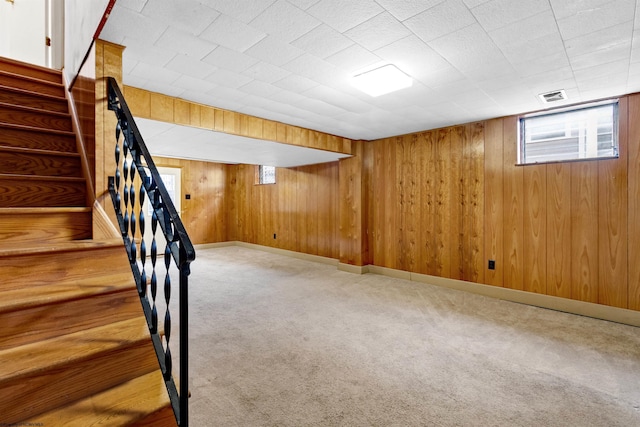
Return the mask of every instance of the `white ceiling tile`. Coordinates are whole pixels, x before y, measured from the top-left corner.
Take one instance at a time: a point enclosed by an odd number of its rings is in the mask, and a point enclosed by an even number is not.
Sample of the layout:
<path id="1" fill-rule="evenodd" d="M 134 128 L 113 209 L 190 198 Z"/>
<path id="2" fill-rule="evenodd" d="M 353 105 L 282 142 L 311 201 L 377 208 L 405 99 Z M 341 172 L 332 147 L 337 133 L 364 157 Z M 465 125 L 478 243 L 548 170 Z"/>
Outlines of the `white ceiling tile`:
<path id="1" fill-rule="evenodd" d="M 239 87 L 239 90 L 251 95 L 255 95 L 259 97 L 265 98 L 269 98 L 274 94 L 282 90 L 282 89 L 267 83 L 256 80 L 252 80 L 252 81 L 243 86 Z"/>
<path id="2" fill-rule="evenodd" d="M 270 83 L 280 80 L 290 75 L 292 73 L 277 66 L 268 63 L 262 62 L 258 62 L 243 72 L 244 75 L 263 82 Z"/>
<path id="3" fill-rule="evenodd" d="M 185 32 L 195 35 L 198 35 L 214 21 L 221 13 L 194 0 L 182 0 L 178 2 L 170 1 L 148 1 L 142 10 L 143 14 Z"/>
<path id="4" fill-rule="evenodd" d="M 504 55 L 502 53 L 493 42 L 487 33 L 476 23 L 428 43 L 432 48 L 452 64 L 457 67 L 459 63 L 464 66 L 470 64 L 475 63 L 479 64 L 503 59 Z"/>
<path id="5" fill-rule="evenodd" d="M 527 61 L 513 63 L 513 66 L 522 78 L 523 77 L 545 73 L 553 70 L 570 67 L 570 62 L 563 51 L 547 56 L 537 58 Z"/>
<path id="6" fill-rule="evenodd" d="M 348 47 L 354 44 L 352 40 L 328 26 L 321 24 L 306 34 L 291 43 L 291 44 L 308 53 L 323 59 Z"/>
<path id="7" fill-rule="evenodd" d="M 178 54 L 167 64 L 166 69 L 197 78 L 203 79 L 218 68 L 200 61 L 186 55 Z"/>
<path id="8" fill-rule="evenodd" d="M 608 76 L 613 77 L 616 75 L 622 75 L 628 72 L 628 61 L 624 59 L 613 62 L 605 63 L 595 63 L 591 67 L 578 70 L 574 70 L 574 76 L 580 85 L 580 82 Z"/>
<path id="9" fill-rule="evenodd" d="M 559 19 L 574 15 L 598 8 L 613 0 L 549 0 L 555 16 Z"/>
<path id="10" fill-rule="evenodd" d="M 489 62 L 483 63 L 479 63 L 476 61 L 470 61 L 464 65 L 460 60 L 459 70 L 471 81 L 474 82 L 484 81 L 494 77 L 500 77 L 508 78 L 516 74 L 516 71 L 510 63 L 504 58 L 499 58 Z"/>
<path id="11" fill-rule="evenodd" d="M 267 36 L 246 51 L 246 54 L 263 61 L 277 66 L 281 66 L 289 62 L 302 55 L 305 52 L 287 43 L 285 43 L 273 36 Z"/>
<path id="12" fill-rule="evenodd" d="M 627 67 L 629 63 L 629 54 L 631 47 L 630 41 L 625 43 L 621 43 L 607 49 L 603 49 L 582 55 L 569 58 L 573 70 L 580 70 L 594 66 L 623 60 Z"/>
<path id="13" fill-rule="evenodd" d="M 206 92 L 215 88 L 216 85 L 208 81 L 201 79 L 197 79 L 193 77 L 185 75 L 181 75 L 179 78 L 172 83 L 175 86 L 182 89 L 187 92 Z"/>
<path id="14" fill-rule="evenodd" d="M 238 20 L 232 18 L 223 14 L 218 17 L 208 28 L 203 31 L 201 35 L 204 39 L 237 51 L 243 52 L 263 39 L 267 35 L 262 31 L 251 27 Z"/>
<path id="15" fill-rule="evenodd" d="M 349 47 L 327 58 L 326 61 L 333 64 L 337 67 L 348 72 L 353 72 L 361 70 L 369 66 L 380 62 L 381 58 L 360 46 L 356 44 Z"/>
<path id="16" fill-rule="evenodd" d="M 374 50 L 390 44 L 396 41 L 406 37 L 412 33 L 409 30 L 390 14 L 386 12 L 382 13 L 347 31 L 345 35 L 365 48 L 370 50 Z"/>
<path id="17" fill-rule="evenodd" d="M 203 59 L 203 61 L 214 66 L 237 72 L 243 72 L 260 61 L 243 53 L 227 48 L 223 46 L 219 46 Z"/>
<path id="18" fill-rule="evenodd" d="M 158 67 L 162 67 L 168 63 L 172 59 L 176 56 L 176 52 L 161 47 L 157 47 L 150 43 L 144 42 L 137 39 L 132 39 L 125 37 L 122 43 L 126 47 L 123 52 L 123 67 L 126 66 L 126 63 L 132 61 L 138 61 L 147 63 Z"/>
<path id="19" fill-rule="evenodd" d="M 147 78 L 135 76 L 129 73 L 125 74 L 127 75 L 123 75 L 123 84 L 127 85 L 128 86 L 139 88 L 143 88 L 145 84 L 146 84 L 148 80 Z"/>
<path id="20" fill-rule="evenodd" d="M 137 12 L 142 12 L 142 11 L 148 0 L 121 0 L 116 4 L 119 6 L 125 7 L 129 9 L 133 10 Z"/>
<path id="21" fill-rule="evenodd" d="M 306 10 L 312 6 L 320 1 L 321 0 L 286 0 L 290 3 L 299 8 L 303 10 Z"/>
<path id="22" fill-rule="evenodd" d="M 302 109 L 329 117 L 334 117 L 341 114 L 343 114 L 347 111 L 343 109 L 312 97 L 309 97 L 296 103 L 295 106 Z"/>
<path id="23" fill-rule="evenodd" d="M 489 2 L 491 0 L 463 0 L 467 7 L 471 9 L 485 3 Z"/>
<path id="24" fill-rule="evenodd" d="M 553 55 L 560 55 L 566 57 L 565 46 L 558 32 L 538 38 L 532 39 L 528 39 L 519 44 L 513 44 L 505 47 L 501 47 L 502 51 L 507 59 L 513 64 L 529 63 L 539 58 L 544 58 Z"/>
<path id="25" fill-rule="evenodd" d="M 381 5 L 390 13 L 398 19 L 398 20 L 403 21 L 424 11 L 446 0 L 375 0 Z"/>
<path id="26" fill-rule="evenodd" d="M 470 25 L 476 23 L 476 20 L 469 10 L 461 0 L 447 0 L 405 21 L 404 24 L 414 32 L 418 37 L 427 42 L 438 38 Z"/>
<path id="27" fill-rule="evenodd" d="M 630 40 L 630 35 L 633 34 L 633 21 L 629 21 L 607 28 L 564 41 L 568 57 L 571 58 L 591 53 L 595 51 L 606 49 L 613 48 L 621 44 L 629 44 Z"/>
<path id="28" fill-rule="evenodd" d="M 172 27 L 169 27 L 155 43 L 155 47 L 160 47 L 164 49 L 201 59 L 207 55 L 215 49 L 217 45 Z"/>
<path id="29" fill-rule="evenodd" d="M 439 87 L 450 84 L 460 82 L 467 80 L 466 76 L 461 72 L 457 69 L 450 65 L 448 66 L 431 72 L 425 77 L 419 80 L 428 87 L 433 88 Z"/>
<path id="30" fill-rule="evenodd" d="M 103 40 L 111 41 L 115 43 L 121 42 L 125 36 L 131 39 L 136 39 L 147 42 L 151 44 L 157 40 L 166 29 L 168 25 L 159 21 L 154 20 L 130 9 L 119 7 L 117 2 L 110 14 L 109 21 L 113 23 L 113 26 L 109 25 L 104 27 L 100 35 Z"/>
<path id="31" fill-rule="evenodd" d="M 213 83 L 218 86 L 223 86 L 235 89 L 247 84 L 252 80 L 251 78 L 225 69 L 218 69 L 206 77 L 206 81 Z"/>
<path id="32" fill-rule="evenodd" d="M 522 0 L 518 1 L 508 0 L 491 0 L 470 10 L 483 28 L 487 31 L 491 31 L 524 19 L 542 12 L 551 10 L 548 0 Z"/>
<path id="33" fill-rule="evenodd" d="M 596 31 L 626 22 L 635 14 L 635 0 L 615 0 L 605 5 L 592 8 L 593 9 L 583 10 L 579 13 L 558 20 L 558 25 L 563 38 L 566 40 L 581 36 Z"/>
<path id="34" fill-rule="evenodd" d="M 538 39 L 555 33 L 560 39 L 558 28 L 553 13 L 549 10 L 545 11 L 519 21 L 489 32 L 490 38 L 500 47 L 516 46 L 528 41 Z"/>
<path id="35" fill-rule="evenodd" d="M 210 7 L 215 9 L 228 16 L 248 24 L 251 21 L 277 0 L 199 0 L 200 2 L 205 4 Z"/>
<path id="36" fill-rule="evenodd" d="M 373 1 L 369 0 L 323 0 L 308 9 L 307 12 L 340 32 L 344 32 L 354 27 L 380 13 L 384 11 L 382 7 Z"/>
<path id="37" fill-rule="evenodd" d="M 176 97 L 180 97 L 185 91 L 181 88 L 177 87 L 172 84 L 168 84 L 160 83 L 154 80 L 155 81 L 148 81 L 142 88 L 150 91 L 164 94 L 170 96 Z"/>
<path id="38" fill-rule="evenodd" d="M 284 0 L 279 0 L 250 22 L 251 26 L 260 29 L 266 33 L 276 37 L 282 41 L 288 43 L 307 33 L 320 24 L 320 21 L 295 6 Z"/>
<path id="39" fill-rule="evenodd" d="M 178 79 L 182 75 L 178 72 L 168 69 L 160 68 L 153 65 L 148 64 L 140 62 L 131 70 L 131 75 L 147 79 L 151 76 L 153 76 L 153 80 L 163 84 L 169 84 L 173 82 Z"/>
<path id="40" fill-rule="evenodd" d="M 381 58 L 395 65 L 401 70 L 416 79 L 422 80 L 428 77 L 433 72 L 441 69 L 450 67 L 450 64 L 436 52 L 415 35 L 410 36 L 377 50 L 374 53 Z"/>
<path id="41" fill-rule="evenodd" d="M 303 93 L 304 96 L 320 100 L 350 112 L 359 113 L 363 113 L 372 110 L 373 107 L 369 104 L 360 100 L 355 97 L 339 92 L 332 88 L 327 86 L 319 85 Z"/>
<path id="42" fill-rule="evenodd" d="M 292 74 L 287 76 L 274 82 L 273 81 L 273 85 L 283 89 L 295 92 L 303 92 L 314 87 L 320 84 L 305 77 Z"/>
<path id="43" fill-rule="evenodd" d="M 336 75 L 340 74 L 346 78 L 346 72 L 337 69 L 334 65 L 327 62 L 312 55 L 305 54 L 284 65 L 283 68 L 291 72 L 305 77 L 322 84 L 330 85 L 335 82 Z"/>

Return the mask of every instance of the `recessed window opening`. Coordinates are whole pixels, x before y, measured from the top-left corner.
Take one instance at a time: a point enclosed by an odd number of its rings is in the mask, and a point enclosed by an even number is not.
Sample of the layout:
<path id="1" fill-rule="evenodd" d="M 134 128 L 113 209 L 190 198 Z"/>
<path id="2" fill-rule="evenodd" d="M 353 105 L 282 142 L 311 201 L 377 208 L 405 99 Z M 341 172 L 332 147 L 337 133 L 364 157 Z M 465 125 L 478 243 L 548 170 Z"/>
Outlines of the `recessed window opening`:
<path id="1" fill-rule="evenodd" d="M 257 184 L 276 184 L 276 178 L 275 167 L 271 166 L 259 165 L 258 168 L 258 175 Z"/>
<path id="2" fill-rule="evenodd" d="M 601 102 L 588 104 L 522 116 L 519 120 L 518 164 L 526 164 L 569 161 L 603 158 L 615 158 L 619 157 L 618 146 L 618 100 L 610 100 Z"/>

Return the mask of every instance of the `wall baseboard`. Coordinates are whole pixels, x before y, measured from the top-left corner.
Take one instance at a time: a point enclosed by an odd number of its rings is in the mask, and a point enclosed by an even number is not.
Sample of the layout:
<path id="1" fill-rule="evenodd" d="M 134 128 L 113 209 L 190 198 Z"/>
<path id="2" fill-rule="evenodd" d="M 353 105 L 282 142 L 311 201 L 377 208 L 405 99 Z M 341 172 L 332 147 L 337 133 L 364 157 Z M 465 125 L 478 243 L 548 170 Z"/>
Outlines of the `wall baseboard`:
<path id="1" fill-rule="evenodd" d="M 354 274 L 377 274 L 399 279 L 407 280 L 471 293 L 488 297 L 584 316 L 633 326 L 640 327 L 640 311 L 608 306 L 512 289 L 416 273 L 372 265 L 358 266 L 342 263 L 335 259 L 238 241 L 231 241 L 211 244 L 196 245 L 196 249 L 204 249 L 231 246 L 238 246 L 247 248 L 335 266 L 341 271 Z"/>

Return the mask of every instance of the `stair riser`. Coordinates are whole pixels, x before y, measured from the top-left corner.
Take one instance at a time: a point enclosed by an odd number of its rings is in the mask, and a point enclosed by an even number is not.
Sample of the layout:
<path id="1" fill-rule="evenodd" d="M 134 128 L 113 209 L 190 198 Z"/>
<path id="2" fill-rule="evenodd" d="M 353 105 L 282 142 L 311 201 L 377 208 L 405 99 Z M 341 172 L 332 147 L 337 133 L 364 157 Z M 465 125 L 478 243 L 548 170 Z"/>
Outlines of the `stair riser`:
<path id="1" fill-rule="evenodd" d="M 69 182 L 64 182 L 41 180 L 32 180 L 0 179 L 0 207 L 78 207 L 85 206 L 86 200 L 85 194 L 86 190 L 85 183 L 77 181 Z"/>
<path id="2" fill-rule="evenodd" d="M 92 217 L 91 212 L 64 212 L 56 213 L 40 213 L 0 214 L 0 241 L 7 245 L 15 244 L 17 245 L 65 242 L 71 240 L 77 240 L 90 239 L 92 235 Z"/>
<path id="3" fill-rule="evenodd" d="M 3 173 L 25 175 L 55 176 L 76 177 L 81 177 L 82 173 L 80 159 L 76 156 L 37 153 L 19 152 L 10 152 L 0 150 L 0 169 Z"/>
<path id="4" fill-rule="evenodd" d="M 41 80 L 49 81 L 55 83 L 62 83 L 62 76 L 60 71 L 54 70 L 48 68 L 40 67 L 1 57 L 0 58 L 0 70 L 3 71 L 27 76 Z"/>
<path id="5" fill-rule="evenodd" d="M 2 87 L 0 87 L 0 103 L 4 103 L 18 105 L 50 111 L 56 112 L 67 113 L 68 111 L 68 105 L 66 99 L 51 98 L 39 96 L 36 94 L 31 94 L 12 91 Z"/>
<path id="6" fill-rule="evenodd" d="M 49 129 L 69 132 L 73 130 L 71 120 L 68 115 L 59 115 L 59 113 L 51 113 L 35 111 L 15 109 L 5 106 L 0 106 L 0 122 L 11 124 L 36 127 L 36 128 Z"/>
<path id="7" fill-rule="evenodd" d="M 4 128 L 0 127 L 0 146 L 36 149 L 74 153 L 78 151 L 74 135 L 61 135 L 53 133 L 26 130 L 11 128 Z"/>
<path id="8" fill-rule="evenodd" d="M 53 366 L 32 376 L 13 378 L 0 382 L 0 402 L 12 402 L 11 406 L 3 409 L 3 423 L 12 423 L 37 420 L 37 415 L 114 386 L 158 369 L 158 362 L 149 338 L 133 346 L 123 347 L 116 352 L 101 353 L 83 361 L 75 361 L 66 365 Z M 105 341 L 110 338 L 105 336 Z"/>
<path id="9" fill-rule="evenodd" d="M 104 294 L 78 300 L 67 301 L 54 304 L 6 313 L 0 313 L 0 323 L 4 326 L 0 332 L 0 350 L 55 337 L 103 325 L 109 323 L 140 317 L 142 310 L 139 298 L 134 290 L 135 284 L 132 279 L 131 288 L 125 291 L 108 294 Z M 33 292 L 38 292 L 36 287 Z"/>
<path id="10" fill-rule="evenodd" d="M 124 247 L 120 246 L 82 251 L 57 252 L 30 254 L 19 256 L 12 256 L 0 257 L 0 292 L 6 289 L 13 289 L 43 285 L 54 282 L 65 283 L 78 283 L 89 277 L 102 277 L 108 274 L 131 272 Z"/>
<path id="11" fill-rule="evenodd" d="M 26 79 L 16 75 L 0 74 L 0 86 L 12 87 L 38 93 L 55 96 L 63 98 L 65 97 L 64 88 L 62 85 L 48 82 L 30 79 Z"/>

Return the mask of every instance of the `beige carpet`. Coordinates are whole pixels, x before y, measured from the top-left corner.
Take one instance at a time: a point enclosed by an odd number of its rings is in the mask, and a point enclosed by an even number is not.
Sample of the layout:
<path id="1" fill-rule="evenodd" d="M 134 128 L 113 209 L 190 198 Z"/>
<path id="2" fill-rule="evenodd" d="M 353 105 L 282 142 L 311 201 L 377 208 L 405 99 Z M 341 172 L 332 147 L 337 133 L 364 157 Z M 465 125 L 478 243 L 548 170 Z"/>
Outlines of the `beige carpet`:
<path id="1" fill-rule="evenodd" d="M 338 271 L 335 267 L 238 247 L 200 250 L 192 269 L 190 292 L 191 391 L 190 416 L 194 426 L 640 426 L 640 329 L 633 327 L 497 300 L 447 289 L 370 274 L 361 276 Z"/>

